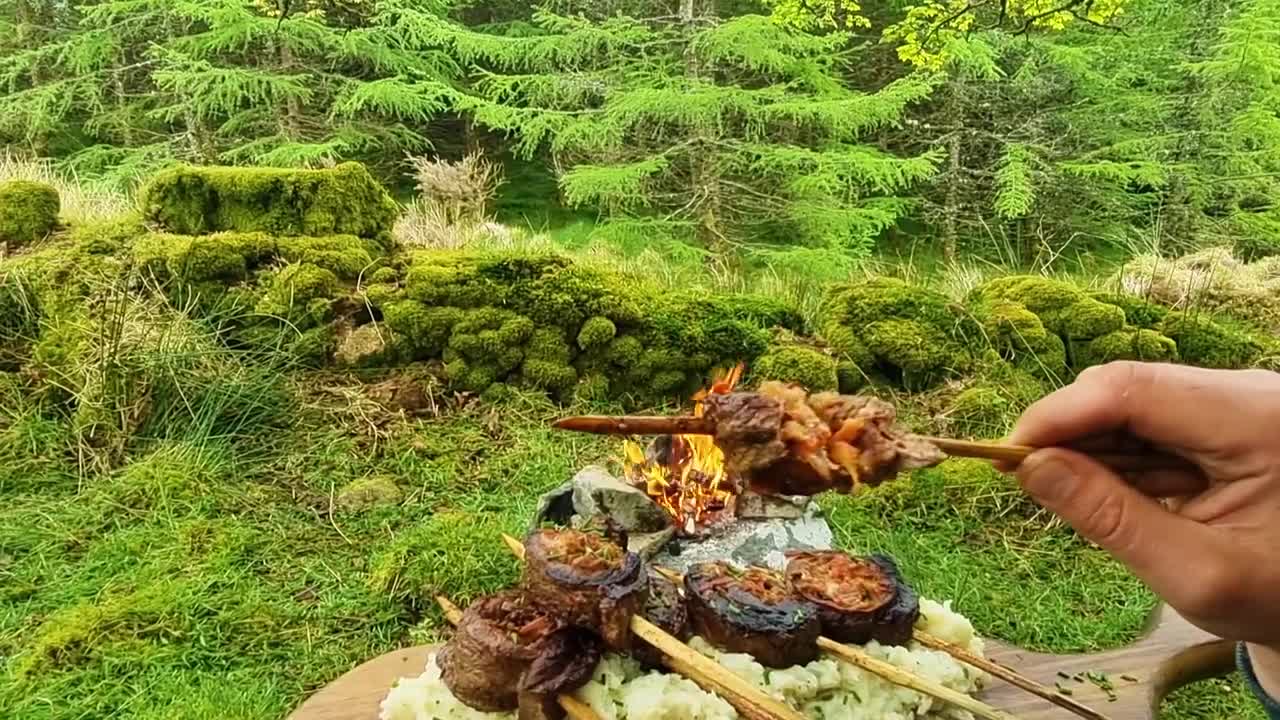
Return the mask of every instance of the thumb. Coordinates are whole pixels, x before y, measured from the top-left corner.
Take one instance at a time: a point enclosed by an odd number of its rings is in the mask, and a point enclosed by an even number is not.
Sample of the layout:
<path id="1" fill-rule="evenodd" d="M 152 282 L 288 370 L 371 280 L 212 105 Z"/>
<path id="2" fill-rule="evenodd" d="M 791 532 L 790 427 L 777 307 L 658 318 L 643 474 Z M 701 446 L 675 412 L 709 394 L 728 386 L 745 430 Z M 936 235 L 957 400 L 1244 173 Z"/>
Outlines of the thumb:
<path id="1" fill-rule="evenodd" d="M 1036 502 L 1060 517 L 1086 539 L 1098 545 L 1128 567 L 1156 593 L 1176 606 L 1186 587 L 1188 568 L 1216 564 L 1209 551 L 1215 544 L 1213 534 L 1207 527 L 1169 511 L 1152 498 L 1144 495 L 1106 467 L 1079 453 L 1061 449 L 1044 449 L 1034 453 L 1019 466 L 1017 475 L 1024 489 Z"/>

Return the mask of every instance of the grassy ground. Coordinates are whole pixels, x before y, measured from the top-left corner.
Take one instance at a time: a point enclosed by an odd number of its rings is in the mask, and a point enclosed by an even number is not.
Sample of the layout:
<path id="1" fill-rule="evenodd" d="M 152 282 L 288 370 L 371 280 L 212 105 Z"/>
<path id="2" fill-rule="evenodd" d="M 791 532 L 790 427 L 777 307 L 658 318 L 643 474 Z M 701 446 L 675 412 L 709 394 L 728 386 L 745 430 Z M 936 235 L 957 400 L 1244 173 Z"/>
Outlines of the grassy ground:
<path id="1" fill-rule="evenodd" d="M 296 377 L 298 423 L 265 439 L 170 439 L 139 444 L 119 471 L 81 478 L 73 465 L 41 448 L 60 428 L 19 422 L 5 437 L 27 459 L 17 475 L 12 454 L 0 491 L 0 654 L 4 659 L 0 705 L 20 718 L 279 718 L 309 693 L 355 664 L 399 645 L 434 639 L 440 624 L 428 598 L 441 591 L 462 602 L 514 580 L 517 566 L 495 542 L 499 531 L 521 531 L 539 495 L 585 464 L 614 456 L 612 442 L 551 433 L 545 423 L 559 411 L 543 400 L 516 394 L 500 405 L 461 402 L 440 393 L 429 397 L 423 416 L 408 418 L 378 402 L 386 385 L 363 388 L 344 377 Z M 987 633 L 1039 649 L 1093 649 L 1123 644 L 1135 635 L 1152 599 L 1117 567 L 1036 512 L 998 475 L 977 464 L 955 463 L 888 487 L 862 500 L 825 500 L 843 546 L 893 552 L 926 595 L 951 599 Z M 354 480 L 377 476 L 392 478 L 403 495 L 398 503 L 359 511 L 341 509 L 340 490 Z M 1239 708 L 1241 697 L 1215 689 L 1186 693 L 1176 718 L 1209 717 L 1196 708 Z"/>

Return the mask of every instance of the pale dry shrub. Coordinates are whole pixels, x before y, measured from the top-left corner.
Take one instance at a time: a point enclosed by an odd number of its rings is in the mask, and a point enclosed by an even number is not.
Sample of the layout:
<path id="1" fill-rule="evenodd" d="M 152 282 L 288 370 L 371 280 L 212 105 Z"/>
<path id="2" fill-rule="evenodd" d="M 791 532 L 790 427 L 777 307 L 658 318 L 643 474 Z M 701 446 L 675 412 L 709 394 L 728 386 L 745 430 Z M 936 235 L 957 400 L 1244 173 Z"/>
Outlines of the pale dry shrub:
<path id="1" fill-rule="evenodd" d="M 26 158 L 4 150 L 0 155 L 0 182 L 11 180 L 27 180 L 48 184 L 58 191 L 61 202 L 61 218 L 72 223 L 109 219 L 120 216 L 133 208 L 133 202 L 127 194 L 103 184 L 86 181 L 74 175 L 61 172 L 49 160 Z"/>
<path id="2" fill-rule="evenodd" d="M 500 168 L 477 153 L 473 153 L 456 162 L 422 156 L 409 158 L 421 202 L 436 206 L 446 222 L 453 224 L 464 222 L 481 222 L 488 217 L 489 206 L 503 182 Z"/>
<path id="3" fill-rule="evenodd" d="M 544 245 L 551 246 L 551 240 L 545 236 L 535 235 L 489 220 L 450 222 L 448 215 L 440 206 L 424 199 L 418 199 L 408 203 L 394 225 L 393 233 L 398 242 L 406 247 L 449 250 L 462 249 L 524 249 Z"/>
<path id="4" fill-rule="evenodd" d="M 1265 258 L 1249 264 L 1235 257 L 1229 247 L 1213 247 L 1173 259 L 1152 255 L 1139 256 L 1128 262 L 1115 279 L 1114 285 L 1124 292 L 1179 310 L 1206 310 L 1220 312 L 1253 321 L 1271 330 L 1280 330 L 1280 258 Z"/>

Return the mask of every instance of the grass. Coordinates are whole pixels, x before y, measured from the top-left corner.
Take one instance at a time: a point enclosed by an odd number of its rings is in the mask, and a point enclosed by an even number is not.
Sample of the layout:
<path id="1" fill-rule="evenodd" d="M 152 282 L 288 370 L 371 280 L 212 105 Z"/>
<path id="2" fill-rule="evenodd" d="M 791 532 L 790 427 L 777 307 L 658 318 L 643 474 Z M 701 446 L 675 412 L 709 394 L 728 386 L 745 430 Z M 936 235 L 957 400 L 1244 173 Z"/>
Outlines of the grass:
<path id="1" fill-rule="evenodd" d="M 1239 673 L 1224 678 L 1208 680 L 1178 689 L 1165 699 L 1162 708 L 1162 717 L 1174 720 L 1266 720 L 1266 713 L 1250 692 Z"/>
<path id="2" fill-rule="evenodd" d="M 131 210 L 134 205 L 128 195 L 111 186 L 90 183 L 56 170 L 48 160 L 32 160 L 5 151 L 0 153 L 0 182 L 8 180 L 25 180 L 41 182 L 51 185 L 58 191 L 61 201 L 61 218 L 68 222 L 83 222 L 117 217 Z"/>

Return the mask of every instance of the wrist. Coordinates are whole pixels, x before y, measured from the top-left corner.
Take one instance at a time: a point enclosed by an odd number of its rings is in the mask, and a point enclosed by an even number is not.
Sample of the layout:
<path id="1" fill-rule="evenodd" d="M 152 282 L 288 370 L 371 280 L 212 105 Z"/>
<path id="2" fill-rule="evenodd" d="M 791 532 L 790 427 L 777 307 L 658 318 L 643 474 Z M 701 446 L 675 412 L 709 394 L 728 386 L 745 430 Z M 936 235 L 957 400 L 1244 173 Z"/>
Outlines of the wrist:
<path id="1" fill-rule="evenodd" d="M 1246 644 L 1250 662 L 1259 685 L 1272 699 L 1280 700 L 1280 648 L 1251 644 Z"/>

